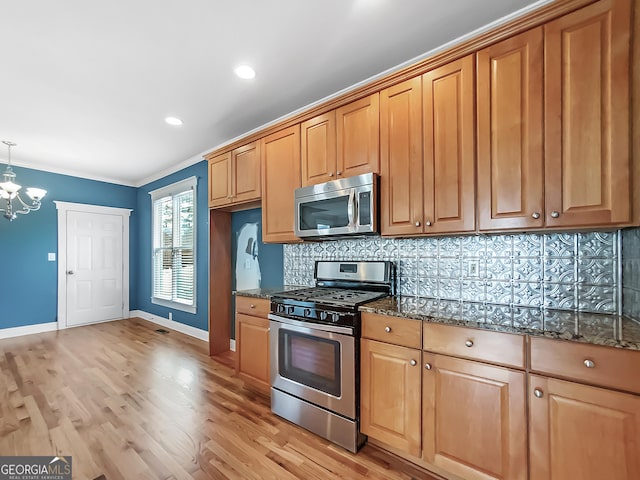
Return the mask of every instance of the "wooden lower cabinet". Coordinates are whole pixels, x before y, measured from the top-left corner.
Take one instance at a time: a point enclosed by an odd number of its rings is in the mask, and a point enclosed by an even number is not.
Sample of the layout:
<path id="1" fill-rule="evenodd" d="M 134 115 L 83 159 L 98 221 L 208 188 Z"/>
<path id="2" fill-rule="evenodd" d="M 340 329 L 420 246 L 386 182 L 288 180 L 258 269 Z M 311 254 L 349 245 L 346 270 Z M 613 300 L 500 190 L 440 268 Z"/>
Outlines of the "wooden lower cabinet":
<path id="1" fill-rule="evenodd" d="M 640 478 L 640 396 L 623 393 L 535 375 L 529 377 L 530 480 L 567 479 L 594 480 L 608 479 L 627 480 Z"/>
<path id="2" fill-rule="evenodd" d="M 419 457 L 421 445 L 420 434 L 421 401 L 420 380 L 420 350 L 390 344 L 362 338 L 361 343 L 361 431 L 368 436 L 411 455 Z"/>
<path id="3" fill-rule="evenodd" d="M 239 377 L 265 391 L 270 390 L 269 344 L 269 319 L 252 316 L 241 313 L 236 313 L 236 353 L 237 357 L 236 372 Z"/>
<path id="4" fill-rule="evenodd" d="M 527 480 L 527 443 L 525 373 L 509 369 L 446 356 L 423 352 L 423 369 L 422 456 L 424 461 L 467 480 L 510 479 Z M 581 478 L 577 476 L 554 477 L 559 479 Z"/>

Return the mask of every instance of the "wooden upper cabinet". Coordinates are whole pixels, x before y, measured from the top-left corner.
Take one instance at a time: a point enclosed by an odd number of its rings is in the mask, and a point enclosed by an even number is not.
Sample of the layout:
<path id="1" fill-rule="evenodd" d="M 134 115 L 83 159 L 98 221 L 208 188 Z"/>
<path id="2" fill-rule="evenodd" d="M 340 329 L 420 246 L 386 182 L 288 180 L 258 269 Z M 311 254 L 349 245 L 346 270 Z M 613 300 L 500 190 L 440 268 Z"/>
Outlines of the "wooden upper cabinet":
<path id="1" fill-rule="evenodd" d="M 478 208 L 479 229 L 484 230 L 543 227 L 544 223 L 543 152 L 543 120 L 542 116 L 543 98 L 543 37 L 542 26 L 495 44 L 477 53 Z"/>
<path id="2" fill-rule="evenodd" d="M 336 178 L 358 175 L 371 172 L 379 173 L 379 94 L 375 93 L 369 96 L 338 108 L 335 110 L 337 141 Z"/>
<path id="3" fill-rule="evenodd" d="M 424 224 L 426 233 L 447 233 L 471 231 L 475 229 L 475 133 L 474 54 L 425 73 L 422 78 L 423 96 L 424 207 Z"/>
<path id="4" fill-rule="evenodd" d="M 421 394 L 420 350 L 364 339 L 361 344 L 361 431 L 370 437 L 417 457 L 420 455 Z"/>
<path id="5" fill-rule="evenodd" d="M 335 110 L 313 118 L 301 124 L 301 155 L 302 185 L 307 186 L 336 179 L 336 133 Z"/>
<path id="6" fill-rule="evenodd" d="M 267 136 L 262 139 L 261 153 L 262 161 L 262 198 L 263 242 L 287 243 L 300 240 L 294 235 L 294 191 L 301 185 L 300 172 L 300 125 L 298 124 Z"/>
<path id="7" fill-rule="evenodd" d="M 533 375 L 529 376 L 530 480 L 566 479 L 597 480 L 605 479 L 628 480 L 640 478 L 640 397 L 594 387 Z"/>
<path id="8" fill-rule="evenodd" d="M 212 208 L 229 204 L 231 199 L 231 152 L 213 157 L 208 160 L 209 184 L 209 198 L 208 203 L 210 208 Z"/>
<path id="9" fill-rule="evenodd" d="M 209 158 L 209 208 L 223 207 L 259 200 L 261 195 L 260 143 L 258 141 L 239 147 L 229 152 Z"/>
<path id="10" fill-rule="evenodd" d="M 546 225 L 551 227 L 568 226 L 600 226 L 610 224 L 623 224 L 631 221 L 631 176 L 629 133 L 630 118 L 629 95 L 630 71 L 630 30 L 631 16 L 629 0 L 602 0 L 547 24 L 544 28 L 545 44 L 545 167 Z"/>
<path id="11" fill-rule="evenodd" d="M 381 167 L 380 185 L 381 203 L 381 234 L 388 235 L 418 234 L 423 232 L 423 171 L 422 148 L 422 88 L 421 77 L 417 77 L 380 91 L 380 145 Z"/>
<path id="12" fill-rule="evenodd" d="M 423 352 L 423 460 L 465 479 L 472 480 L 505 479 L 512 480 L 527 480 L 527 445 L 525 373 L 472 361 Z M 581 476 L 546 476 L 546 478 L 577 478 Z"/>

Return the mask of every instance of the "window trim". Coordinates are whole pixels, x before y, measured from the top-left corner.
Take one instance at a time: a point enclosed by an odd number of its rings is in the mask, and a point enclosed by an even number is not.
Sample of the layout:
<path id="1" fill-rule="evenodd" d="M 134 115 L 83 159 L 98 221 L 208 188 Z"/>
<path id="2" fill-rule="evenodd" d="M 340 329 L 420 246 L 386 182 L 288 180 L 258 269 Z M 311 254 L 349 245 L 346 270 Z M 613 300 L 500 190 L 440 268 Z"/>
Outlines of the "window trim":
<path id="1" fill-rule="evenodd" d="M 197 314 L 197 177 L 193 176 L 171 184 L 148 192 L 151 197 L 151 302 L 157 305 L 194 314 Z M 173 196 L 190 189 L 193 191 L 193 208 L 194 212 L 193 233 L 193 303 L 190 305 L 176 301 L 158 298 L 154 296 L 154 268 L 155 236 L 155 218 L 154 203 L 160 199 L 169 196 Z"/>

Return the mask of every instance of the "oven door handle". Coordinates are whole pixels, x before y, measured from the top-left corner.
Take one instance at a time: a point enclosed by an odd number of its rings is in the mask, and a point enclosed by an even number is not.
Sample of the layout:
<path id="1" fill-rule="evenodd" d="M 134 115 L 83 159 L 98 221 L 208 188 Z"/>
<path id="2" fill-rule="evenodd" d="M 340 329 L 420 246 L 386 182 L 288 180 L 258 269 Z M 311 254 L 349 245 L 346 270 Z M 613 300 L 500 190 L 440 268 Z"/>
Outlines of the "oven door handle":
<path id="1" fill-rule="evenodd" d="M 287 325 L 298 327 L 306 329 L 336 333 L 352 336 L 354 335 L 353 329 L 346 327 L 299 321 L 269 313 L 268 319 L 274 321 Z"/>

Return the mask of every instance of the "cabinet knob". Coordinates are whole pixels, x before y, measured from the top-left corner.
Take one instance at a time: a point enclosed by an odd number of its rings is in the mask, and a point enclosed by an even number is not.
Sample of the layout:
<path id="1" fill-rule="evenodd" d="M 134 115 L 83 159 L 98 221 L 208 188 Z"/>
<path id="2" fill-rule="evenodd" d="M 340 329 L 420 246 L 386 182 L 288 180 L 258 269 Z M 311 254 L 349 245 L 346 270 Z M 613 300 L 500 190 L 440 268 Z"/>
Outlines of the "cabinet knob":
<path id="1" fill-rule="evenodd" d="M 253 309 L 255 308 L 255 304 L 250 304 L 250 308 Z"/>
<path id="2" fill-rule="evenodd" d="M 427 226 L 431 226 L 432 224 L 432 222 L 430 221 L 426 221 L 425 224 Z"/>
<path id="3" fill-rule="evenodd" d="M 551 217 L 554 218 L 558 218 L 560 215 L 561 214 L 557 211 L 552 211 L 551 213 Z"/>
<path id="4" fill-rule="evenodd" d="M 415 224 L 416 227 L 420 227 L 421 223 L 418 221 L 416 221 Z"/>
<path id="5" fill-rule="evenodd" d="M 342 174 L 342 172 L 341 171 L 337 171 L 336 173 L 338 176 Z"/>
<path id="6" fill-rule="evenodd" d="M 472 340 L 468 340 L 465 342 L 465 346 L 467 347 L 471 347 L 475 344 L 474 343 Z"/>
<path id="7" fill-rule="evenodd" d="M 390 333 L 392 329 L 391 328 L 390 326 L 386 326 L 384 330 L 386 333 Z"/>
<path id="8" fill-rule="evenodd" d="M 430 363 L 426 363 L 425 365 L 425 369 L 427 370 L 431 370 L 432 369 L 432 365 Z"/>
<path id="9" fill-rule="evenodd" d="M 540 214 L 539 212 L 533 212 L 532 215 L 531 215 L 533 219 L 539 219 L 541 215 Z"/>
<path id="10" fill-rule="evenodd" d="M 410 365 L 412 366 L 416 366 L 417 365 L 417 361 L 413 359 L 410 361 Z"/>
<path id="11" fill-rule="evenodd" d="M 540 398 L 542 398 L 544 394 L 542 390 L 537 388 L 535 390 L 534 388 L 534 393 L 535 397 Z"/>
<path id="12" fill-rule="evenodd" d="M 333 172 L 330 172 L 328 175 L 329 177 L 333 177 L 334 176 Z"/>
<path id="13" fill-rule="evenodd" d="M 587 368 L 595 368 L 595 362 L 589 359 L 585 359 L 583 363 Z"/>

